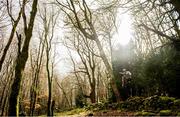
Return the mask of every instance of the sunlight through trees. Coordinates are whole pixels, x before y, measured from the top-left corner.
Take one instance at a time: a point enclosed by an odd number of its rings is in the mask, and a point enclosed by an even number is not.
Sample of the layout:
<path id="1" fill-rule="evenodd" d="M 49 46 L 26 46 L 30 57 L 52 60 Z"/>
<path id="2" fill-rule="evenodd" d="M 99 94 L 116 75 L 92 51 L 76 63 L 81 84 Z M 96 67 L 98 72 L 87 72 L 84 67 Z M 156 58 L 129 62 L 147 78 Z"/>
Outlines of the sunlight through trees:
<path id="1" fill-rule="evenodd" d="M 179 0 L 96 0 L 8 0 L 0 0 L 0 116 L 37 116 L 44 115 L 51 116 L 64 114 L 67 115 L 102 115 L 106 116 L 111 115 L 127 116 L 131 115 L 148 116 L 171 115 L 176 116 L 180 115 L 179 105 L 180 91 L 180 4 Z"/>

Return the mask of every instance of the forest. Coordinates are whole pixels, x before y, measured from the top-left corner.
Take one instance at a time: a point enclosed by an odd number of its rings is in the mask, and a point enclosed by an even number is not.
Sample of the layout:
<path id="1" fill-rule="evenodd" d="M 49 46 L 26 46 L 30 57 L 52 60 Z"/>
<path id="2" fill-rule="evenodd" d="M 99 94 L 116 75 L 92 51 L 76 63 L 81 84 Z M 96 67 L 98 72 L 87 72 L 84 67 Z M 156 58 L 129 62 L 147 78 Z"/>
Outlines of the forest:
<path id="1" fill-rule="evenodd" d="M 0 0 L 0 116 L 180 116 L 180 0 Z"/>

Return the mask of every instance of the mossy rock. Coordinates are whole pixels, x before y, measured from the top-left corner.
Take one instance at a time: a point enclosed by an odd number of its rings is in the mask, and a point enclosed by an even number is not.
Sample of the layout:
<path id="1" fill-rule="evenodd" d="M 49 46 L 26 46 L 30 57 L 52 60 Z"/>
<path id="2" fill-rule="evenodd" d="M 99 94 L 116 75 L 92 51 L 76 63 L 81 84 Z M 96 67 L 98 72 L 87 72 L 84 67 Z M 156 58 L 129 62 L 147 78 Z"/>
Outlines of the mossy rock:
<path id="1" fill-rule="evenodd" d="M 122 109 L 127 109 L 128 105 L 128 103 L 126 102 L 123 102 L 119 103 L 119 108 Z"/>
<path id="2" fill-rule="evenodd" d="M 145 99 L 143 103 L 144 109 L 149 110 L 157 110 L 160 106 L 160 97 L 156 95 L 154 96 L 152 96 Z"/>
<path id="3" fill-rule="evenodd" d="M 108 109 L 118 109 L 120 105 L 117 103 L 111 103 L 113 104 L 108 104 Z"/>
<path id="4" fill-rule="evenodd" d="M 172 111 L 170 110 L 162 110 L 158 113 L 160 113 L 160 116 L 168 116 L 172 115 Z"/>
<path id="5" fill-rule="evenodd" d="M 174 99 L 174 104 L 175 106 L 179 106 L 180 108 L 180 99 L 176 99 L 175 101 Z"/>
<path id="6" fill-rule="evenodd" d="M 135 113 L 135 116 L 155 116 L 157 114 L 150 112 L 143 111 Z"/>
<path id="7" fill-rule="evenodd" d="M 126 100 L 128 101 L 126 101 L 124 106 L 126 106 L 126 108 L 133 111 L 134 110 L 140 110 L 142 105 L 143 105 L 144 98 L 143 97 L 139 97 L 138 96 L 134 97 L 131 97 Z"/>
<path id="8" fill-rule="evenodd" d="M 180 99 L 176 99 L 175 101 L 174 99 L 173 106 L 172 105 L 171 109 L 177 111 L 175 112 L 179 112 L 180 110 Z"/>
<path id="9" fill-rule="evenodd" d="M 174 97 L 162 96 L 160 96 L 160 99 L 163 101 L 174 101 L 176 99 Z"/>
<path id="10" fill-rule="evenodd" d="M 176 98 L 165 96 L 160 96 L 154 95 L 156 96 L 152 96 L 145 99 L 143 103 L 144 107 L 144 109 L 149 110 L 155 110 L 153 111 L 158 110 L 159 111 L 160 110 L 164 110 L 171 109 L 173 106 L 175 99 Z"/>
<path id="11" fill-rule="evenodd" d="M 179 113 L 178 111 L 177 116 L 180 116 L 180 112 Z"/>
<path id="12" fill-rule="evenodd" d="M 125 104 L 123 103 L 125 102 L 120 102 L 118 103 L 117 104 L 117 109 L 123 109 Z"/>
<path id="13" fill-rule="evenodd" d="M 167 109 L 171 109 L 172 105 L 173 106 L 175 98 L 173 97 L 164 96 L 160 96 L 159 103 L 159 108 L 164 110 Z"/>

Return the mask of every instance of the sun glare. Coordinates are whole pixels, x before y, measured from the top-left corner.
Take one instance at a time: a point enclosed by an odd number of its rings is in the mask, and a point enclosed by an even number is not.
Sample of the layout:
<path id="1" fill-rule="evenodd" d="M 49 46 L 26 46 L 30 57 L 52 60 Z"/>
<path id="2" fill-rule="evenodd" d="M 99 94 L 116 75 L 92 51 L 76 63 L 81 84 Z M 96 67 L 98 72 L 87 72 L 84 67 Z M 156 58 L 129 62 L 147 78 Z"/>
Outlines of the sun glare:
<path id="1" fill-rule="evenodd" d="M 118 31 L 117 32 L 113 37 L 115 40 L 116 44 L 120 44 L 125 46 L 126 45 L 128 44 L 130 40 L 132 35 L 130 34 L 132 33 L 131 28 L 130 16 L 126 14 L 122 15 L 124 16 L 119 16 L 119 18 L 121 21 L 120 26 L 118 26 Z"/>

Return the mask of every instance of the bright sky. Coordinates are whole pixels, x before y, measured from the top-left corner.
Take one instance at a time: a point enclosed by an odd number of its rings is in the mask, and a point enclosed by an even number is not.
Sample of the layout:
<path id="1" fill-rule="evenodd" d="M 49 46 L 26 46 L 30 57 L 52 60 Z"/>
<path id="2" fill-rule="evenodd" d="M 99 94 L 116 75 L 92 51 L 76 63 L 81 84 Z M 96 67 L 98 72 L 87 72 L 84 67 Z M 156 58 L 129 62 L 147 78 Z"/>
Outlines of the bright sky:
<path id="1" fill-rule="evenodd" d="M 114 38 L 116 43 L 115 44 L 116 47 L 118 44 L 124 45 L 124 46 L 128 44 L 128 43 L 132 37 L 132 24 L 130 15 L 126 14 L 120 14 L 119 12 L 118 19 L 122 20 L 120 22 L 120 26 L 119 24 L 117 33 L 114 34 L 113 38 Z"/>
<path id="2" fill-rule="evenodd" d="M 113 36 L 113 40 L 115 40 L 114 44 L 115 46 L 115 48 L 120 44 L 124 46 L 126 46 L 132 37 L 132 30 L 131 23 L 131 19 L 130 15 L 126 14 L 119 14 L 118 17 L 118 19 L 120 19 L 118 23 L 119 23 L 118 30 L 118 32 Z M 70 73 L 71 67 L 70 67 L 71 65 L 71 61 L 67 59 L 69 58 L 68 53 L 66 48 L 62 46 L 61 45 L 58 49 L 58 51 L 59 55 L 57 56 L 58 60 L 60 60 L 56 67 L 58 71 L 59 71 L 61 75 L 66 75 L 69 71 Z M 73 56 L 78 59 L 77 54 L 73 53 Z"/>

